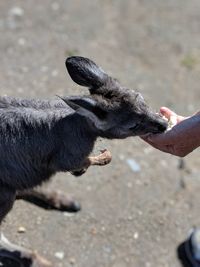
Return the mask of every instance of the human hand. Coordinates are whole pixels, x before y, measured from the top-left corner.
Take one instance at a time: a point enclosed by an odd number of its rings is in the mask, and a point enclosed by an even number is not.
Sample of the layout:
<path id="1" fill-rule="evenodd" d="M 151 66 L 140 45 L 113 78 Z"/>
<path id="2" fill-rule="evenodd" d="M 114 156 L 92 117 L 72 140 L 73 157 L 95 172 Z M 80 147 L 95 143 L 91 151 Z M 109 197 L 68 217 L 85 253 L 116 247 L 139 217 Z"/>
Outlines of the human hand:
<path id="1" fill-rule="evenodd" d="M 173 127 L 165 132 L 161 134 L 151 134 L 141 137 L 145 141 L 154 147 L 164 152 L 181 157 L 184 157 L 195 149 L 200 146 L 200 113 L 196 113 L 196 114 L 190 117 L 185 117 L 177 115 L 176 113 L 167 108 L 163 107 L 160 110 L 161 114 L 169 120 L 173 122 Z"/>

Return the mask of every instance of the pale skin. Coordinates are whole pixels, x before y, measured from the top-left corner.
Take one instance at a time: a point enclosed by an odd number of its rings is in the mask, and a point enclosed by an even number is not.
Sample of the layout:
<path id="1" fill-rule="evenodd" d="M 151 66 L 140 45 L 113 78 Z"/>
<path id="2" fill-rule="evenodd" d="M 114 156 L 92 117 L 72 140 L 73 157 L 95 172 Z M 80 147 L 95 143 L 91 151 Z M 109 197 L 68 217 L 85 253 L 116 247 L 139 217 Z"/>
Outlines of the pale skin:
<path id="1" fill-rule="evenodd" d="M 145 141 L 157 149 L 164 152 L 169 153 L 176 156 L 184 157 L 200 146 L 200 112 L 198 112 L 193 115 L 189 117 L 185 117 L 178 115 L 170 109 L 165 107 L 161 107 L 159 112 L 169 120 L 173 121 L 174 126 L 169 130 L 161 134 L 150 134 L 140 137 Z"/>

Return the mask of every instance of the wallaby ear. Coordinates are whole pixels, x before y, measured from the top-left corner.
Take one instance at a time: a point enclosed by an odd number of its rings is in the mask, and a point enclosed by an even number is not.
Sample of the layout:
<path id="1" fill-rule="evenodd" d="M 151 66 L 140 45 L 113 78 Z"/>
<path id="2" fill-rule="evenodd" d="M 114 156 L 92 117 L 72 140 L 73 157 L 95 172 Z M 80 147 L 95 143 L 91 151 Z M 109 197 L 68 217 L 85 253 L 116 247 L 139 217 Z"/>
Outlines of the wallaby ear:
<path id="1" fill-rule="evenodd" d="M 90 88 L 91 89 L 95 89 L 102 86 L 106 81 L 108 77 L 108 75 L 98 66 L 92 61 L 90 59 L 82 57 L 77 56 L 73 56 L 66 59 L 66 67 L 70 76 L 71 77 L 73 81 L 82 86 L 85 86 Z"/>
<path id="2" fill-rule="evenodd" d="M 88 121 L 94 125 L 97 130 L 99 130 L 104 131 L 110 128 L 110 127 L 107 122 L 106 118 L 107 116 L 107 112 L 101 108 L 97 106 L 97 104 L 95 100 L 89 98 L 83 97 L 70 97 L 66 98 L 61 98 L 66 104 L 72 108 L 75 112 L 81 116 L 85 117 Z"/>
<path id="3" fill-rule="evenodd" d="M 76 111 L 77 110 L 81 108 L 83 108 L 91 112 L 100 119 L 105 120 L 107 116 L 108 112 L 104 109 L 100 107 L 99 106 L 96 100 L 93 99 L 88 97 L 73 96 L 67 97 L 62 97 L 58 96 L 73 109 Z"/>

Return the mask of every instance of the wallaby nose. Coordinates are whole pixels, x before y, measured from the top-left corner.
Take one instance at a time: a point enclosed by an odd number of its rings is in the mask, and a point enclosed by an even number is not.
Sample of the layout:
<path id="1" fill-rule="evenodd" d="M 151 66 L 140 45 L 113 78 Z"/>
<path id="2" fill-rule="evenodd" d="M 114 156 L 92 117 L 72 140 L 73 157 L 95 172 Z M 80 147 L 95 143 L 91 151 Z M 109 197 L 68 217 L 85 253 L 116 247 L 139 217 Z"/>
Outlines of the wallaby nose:
<path id="1" fill-rule="evenodd" d="M 158 128 L 160 130 L 158 131 L 164 132 L 167 128 L 167 123 L 162 123 L 164 124 L 160 124 Z"/>
<path id="2" fill-rule="evenodd" d="M 168 125 L 168 123 L 166 121 L 162 120 L 163 121 L 160 120 L 157 124 L 156 126 L 158 131 L 159 132 L 163 132 L 167 129 Z"/>

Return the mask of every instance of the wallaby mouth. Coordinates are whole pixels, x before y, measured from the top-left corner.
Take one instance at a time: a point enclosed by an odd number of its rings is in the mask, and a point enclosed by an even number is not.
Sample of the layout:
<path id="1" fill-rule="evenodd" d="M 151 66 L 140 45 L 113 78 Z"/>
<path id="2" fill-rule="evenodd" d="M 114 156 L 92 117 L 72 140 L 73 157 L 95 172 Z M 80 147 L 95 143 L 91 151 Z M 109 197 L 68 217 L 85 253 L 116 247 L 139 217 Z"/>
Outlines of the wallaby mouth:
<path id="1" fill-rule="evenodd" d="M 158 120 L 154 122 L 152 126 L 154 126 L 150 129 L 150 133 L 156 133 L 154 134 L 158 133 L 162 133 L 166 131 L 168 126 L 167 120 L 166 122 L 164 119 L 160 118 Z"/>
<path id="2" fill-rule="evenodd" d="M 161 117 L 162 116 L 157 115 L 155 116 L 152 117 L 154 118 L 148 118 L 141 124 L 138 125 L 140 126 L 137 133 L 140 136 L 148 134 L 157 134 L 162 133 L 166 131 L 168 127 L 168 122 Z"/>

